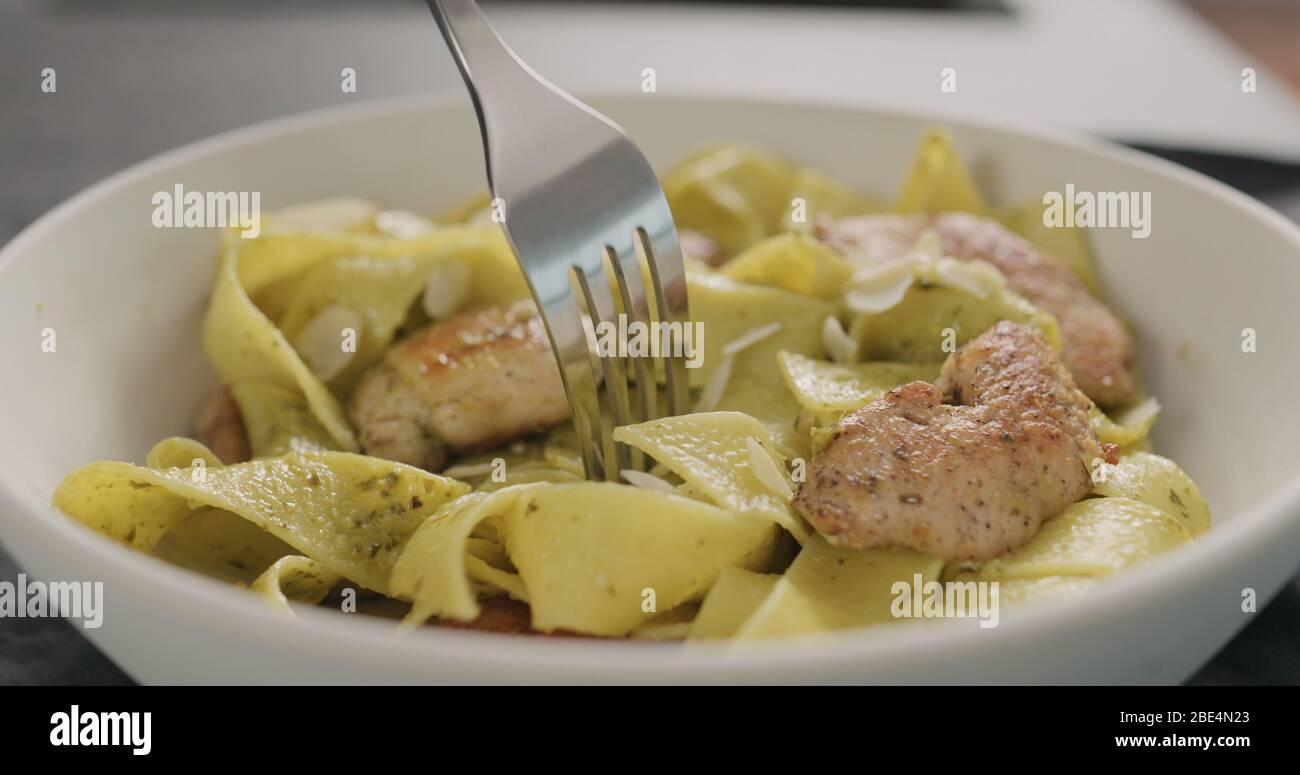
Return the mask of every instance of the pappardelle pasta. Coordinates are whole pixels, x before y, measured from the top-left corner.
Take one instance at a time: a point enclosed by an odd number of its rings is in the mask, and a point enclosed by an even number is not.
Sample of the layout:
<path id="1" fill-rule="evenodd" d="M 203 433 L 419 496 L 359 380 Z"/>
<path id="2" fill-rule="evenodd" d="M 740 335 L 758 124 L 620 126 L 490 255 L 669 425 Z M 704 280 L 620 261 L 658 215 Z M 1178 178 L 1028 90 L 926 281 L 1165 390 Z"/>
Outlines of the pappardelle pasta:
<path id="1" fill-rule="evenodd" d="M 434 624 L 482 630 L 664 640 L 746 640 L 901 622 L 899 583 L 988 582 L 1005 604 L 1085 594 L 1098 580 L 1194 538 L 1211 527 L 1209 511 L 1195 484 L 1175 463 L 1152 452 L 1148 438 L 1160 408 L 1135 379 L 1130 332 L 1102 302 L 1086 235 L 1077 228 L 1045 228 L 1039 203 L 997 209 L 977 189 L 944 131 L 928 132 L 893 202 L 869 198 L 819 171 L 748 146 L 716 146 L 689 157 L 662 178 L 687 261 L 691 319 L 704 333 L 698 369 L 689 370 L 695 412 L 615 429 L 615 439 L 656 464 L 617 483 L 585 481 L 557 369 L 527 287 L 485 196 L 434 219 L 357 200 L 331 200 L 270 213 L 256 239 L 226 233 L 201 336 L 222 384 L 200 412 L 193 436 L 162 439 L 141 465 L 97 461 L 70 474 L 54 493 L 54 506 L 85 525 L 142 552 L 243 587 L 291 616 L 295 606 L 326 606 L 401 618 L 401 629 Z"/>

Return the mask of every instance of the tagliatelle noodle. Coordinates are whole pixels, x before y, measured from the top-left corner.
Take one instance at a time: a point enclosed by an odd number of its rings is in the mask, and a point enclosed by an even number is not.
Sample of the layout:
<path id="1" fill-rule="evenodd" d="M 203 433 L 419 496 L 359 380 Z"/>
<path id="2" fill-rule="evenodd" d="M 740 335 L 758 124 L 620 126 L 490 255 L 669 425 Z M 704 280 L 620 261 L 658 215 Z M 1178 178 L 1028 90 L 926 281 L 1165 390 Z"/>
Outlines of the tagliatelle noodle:
<path id="1" fill-rule="evenodd" d="M 376 592 L 388 593 L 389 574 L 402 547 L 421 522 L 442 504 L 469 489 L 464 484 L 405 465 L 344 452 L 302 452 L 209 469 L 198 477 L 191 469 L 171 468 L 160 470 L 114 462 L 92 463 L 70 474 L 54 493 L 54 505 L 85 524 L 137 548 L 147 549 L 197 507 L 207 506 L 235 513 L 340 574 Z"/>
<path id="2" fill-rule="evenodd" d="M 739 412 L 713 412 L 672 417 L 619 428 L 614 431 L 614 439 L 639 449 L 662 464 L 718 506 L 738 512 L 764 515 L 779 524 L 802 542 L 808 537 L 808 529 L 792 511 L 788 502 L 770 490 L 754 471 L 746 441 L 752 437 L 766 450 L 780 459 L 763 424 L 755 418 Z"/>
<path id="3" fill-rule="evenodd" d="M 282 558 L 261 574 L 251 585 L 251 589 L 273 606 L 292 614 L 291 601 L 308 605 L 317 605 L 327 596 L 334 585 L 341 580 L 342 576 L 328 569 L 325 565 L 310 558 L 298 555 L 291 555 Z"/>

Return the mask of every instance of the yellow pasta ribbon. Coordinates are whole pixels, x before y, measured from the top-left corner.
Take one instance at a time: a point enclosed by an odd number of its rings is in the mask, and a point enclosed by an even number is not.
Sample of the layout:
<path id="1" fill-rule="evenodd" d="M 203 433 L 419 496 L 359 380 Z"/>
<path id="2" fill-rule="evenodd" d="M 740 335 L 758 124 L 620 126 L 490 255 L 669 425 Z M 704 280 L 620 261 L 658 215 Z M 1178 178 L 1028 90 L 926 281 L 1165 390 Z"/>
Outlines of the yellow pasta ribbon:
<path id="1" fill-rule="evenodd" d="M 208 506 L 237 514 L 338 573 L 376 592 L 387 593 L 390 574 L 402 547 L 421 522 L 445 502 L 467 491 L 467 485 L 408 466 L 344 452 L 303 452 L 200 471 L 176 468 L 159 470 L 115 462 L 92 463 L 70 474 L 54 493 L 54 505 L 79 521 L 133 547 L 146 550 L 197 507 Z"/>
<path id="2" fill-rule="evenodd" d="M 735 566 L 755 570 L 765 568 L 773 554 L 777 532 L 772 522 L 761 516 L 739 514 L 681 496 L 615 484 L 590 482 L 578 484 L 540 485 L 528 490 L 503 518 L 505 545 L 529 592 L 533 628 L 544 632 L 560 629 L 606 636 L 624 636 L 647 622 L 647 602 L 652 596 L 657 610 L 668 610 L 705 595 L 723 567 Z"/>
<path id="3" fill-rule="evenodd" d="M 897 386 L 918 380 L 932 382 L 938 377 L 939 364 L 918 364 L 887 362 L 878 362 L 843 365 L 806 357 L 797 353 L 782 351 L 778 356 L 778 363 L 787 386 L 803 409 L 811 413 L 817 425 L 834 424 L 844 415 L 870 403 Z"/>
<path id="4" fill-rule="evenodd" d="M 292 451 L 325 450 L 332 448 L 336 441 L 318 421 L 301 393 L 272 384 L 257 382 L 240 382 L 230 385 L 231 396 L 239 408 L 254 457 L 276 457 Z"/>
<path id="5" fill-rule="evenodd" d="M 1089 498 L 1073 504 L 1059 515 L 1045 522 L 1042 529 L 1028 543 L 999 557 L 979 565 L 975 576 L 985 580 L 1036 578 L 1051 576 L 1101 576 L 1140 563 L 1189 540 L 1189 532 L 1167 513 L 1146 503 L 1123 497 Z"/>
<path id="6" fill-rule="evenodd" d="M 918 575 L 923 583 L 939 579 L 943 564 L 938 558 L 907 550 L 859 550 L 834 547 L 819 535 L 806 543 L 798 556 L 764 601 L 746 620 L 736 633 L 738 639 L 786 635 L 798 635 L 898 621 L 893 612 L 894 585 L 900 581 L 911 585 Z"/>
<path id="7" fill-rule="evenodd" d="M 757 573 L 734 567 L 722 569 L 717 581 L 706 596 L 697 616 L 691 624 L 688 637 L 693 640 L 731 638 L 769 597 L 781 577 L 777 575 Z"/>
<path id="8" fill-rule="evenodd" d="M 909 214 L 915 213 L 934 214 L 956 210 L 986 216 L 989 209 L 960 157 L 950 134 L 940 129 L 929 129 L 922 137 L 908 172 L 893 206 L 895 212 Z"/>
<path id="9" fill-rule="evenodd" d="M 1193 537 L 1208 531 L 1211 525 L 1210 511 L 1207 503 L 1194 482 L 1177 464 L 1165 457 L 1144 452 L 1121 455 L 1117 464 L 1102 466 L 1096 474 L 1094 492 L 1106 496 L 1128 498 L 1146 503 L 1160 509 L 1176 519 Z"/>
<path id="10" fill-rule="evenodd" d="M 336 447 L 348 451 L 357 451 L 358 445 L 338 400 L 309 369 L 277 327 L 249 299 L 236 274 L 238 255 L 234 250 L 227 250 L 223 256 L 204 323 L 204 342 L 208 357 L 225 383 L 264 383 L 301 395 Z"/>
<path id="11" fill-rule="evenodd" d="M 859 356 L 866 361 L 899 361 L 917 363 L 942 363 L 950 352 L 945 346 L 959 347 L 1003 319 L 1038 327 L 1055 350 L 1059 351 L 1061 340 L 1059 324 L 1056 318 L 1007 288 L 990 293 L 983 299 L 959 289 L 913 284 L 897 305 L 880 313 L 856 315 L 850 324 L 848 333 L 859 345 Z M 949 328 L 954 336 L 947 336 Z"/>
<path id="12" fill-rule="evenodd" d="M 291 601 L 308 605 L 317 605 L 328 595 L 330 590 L 343 578 L 323 564 L 307 557 L 292 555 L 279 559 L 252 583 L 251 589 L 272 606 L 292 615 Z"/>
<path id="13" fill-rule="evenodd" d="M 824 355 L 820 327 L 833 308 L 822 301 L 777 289 L 738 283 L 722 275 L 696 276 L 689 285 L 691 316 L 705 331 L 702 368 L 687 370 L 692 386 L 703 387 L 727 358 L 723 353 L 727 344 L 759 327 L 775 323 L 780 325 L 774 334 L 744 349 L 735 356 L 726 388 L 714 409 L 743 412 L 762 420 L 778 447 L 791 456 L 808 455 L 807 438 L 793 431 L 800 407 L 787 389 L 776 365 L 776 354 L 782 350 L 798 351 L 817 358 Z"/>
<path id="14" fill-rule="evenodd" d="M 746 443 L 746 438 L 753 438 L 780 463 L 780 455 L 776 451 L 765 426 L 755 418 L 739 412 L 711 412 L 670 417 L 615 429 L 614 439 L 639 449 L 658 461 L 683 479 L 691 488 L 719 506 L 737 512 L 763 515 L 780 525 L 802 542 L 808 537 L 808 529 L 793 512 L 788 501 L 768 487 L 754 470 Z"/>
<path id="15" fill-rule="evenodd" d="M 676 223 L 681 228 L 696 230 L 715 240 L 725 257 L 733 255 L 777 230 L 790 203 L 790 192 L 794 182 L 795 166 L 767 151 L 739 145 L 728 145 L 704 151 L 688 158 L 663 176 L 662 184 Z"/>
<path id="16" fill-rule="evenodd" d="M 1094 405 L 1090 410 L 1091 421 L 1101 443 L 1114 443 L 1127 450 L 1135 449 L 1146 441 L 1159 416 L 1160 408 L 1158 403 L 1151 397 L 1111 416 L 1104 413 Z"/>
<path id="17" fill-rule="evenodd" d="M 480 522 L 491 517 L 501 517 L 518 502 L 519 488 L 506 488 L 490 494 L 476 493 L 466 495 L 444 505 L 440 511 L 420 526 L 404 549 L 393 568 L 391 588 L 394 595 L 412 600 L 412 608 L 403 622 L 404 627 L 413 627 L 434 616 L 464 621 L 476 618 L 480 610 L 467 566 L 468 542 Z"/>
<path id="18" fill-rule="evenodd" d="M 404 625 L 414 626 L 433 616 L 468 621 L 480 613 L 474 581 L 491 582 L 532 606 L 532 628 L 542 631 L 561 629 L 606 636 L 625 636 L 646 623 L 649 612 L 643 606 L 647 589 L 653 594 L 657 608 L 669 609 L 702 596 L 724 566 L 765 567 L 775 547 L 775 526 L 767 519 L 738 514 L 680 496 L 608 483 L 585 483 L 520 485 L 488 493 L 474 493 L 449 504 L 417 530 L 394 568 L 392 591 L 414 601 Z M 508 573 L 488 574 L 469 551 L 475 529 L 491 517 L 499 519 L 506 552 L 518 571 L 519 589 Z"/>
<path id="19" fill-rule="evenodd" d="M 750 247 L 724 266 L 721 271 L 727 276 L 740 282 L 777 287 L 787 291 L 825 300 L 838 300 L 843 292 L 843 287 L 852 273 L 850 265 L 841 255 L 825 244 L 808 235 L 800 233 L 788 233 L 771 237 Z"/>

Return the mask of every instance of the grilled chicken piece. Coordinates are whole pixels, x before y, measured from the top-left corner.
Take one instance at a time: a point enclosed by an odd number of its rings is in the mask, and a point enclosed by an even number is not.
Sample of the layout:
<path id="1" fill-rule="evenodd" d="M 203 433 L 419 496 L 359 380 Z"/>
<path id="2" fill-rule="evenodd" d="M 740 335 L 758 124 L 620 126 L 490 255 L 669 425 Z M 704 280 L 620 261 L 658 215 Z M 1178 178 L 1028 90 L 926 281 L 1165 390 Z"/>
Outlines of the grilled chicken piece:
<path id="1" fill-rule="evenodd" d="M 467 312 L 422 328 L 390 348 L 383 361 L 365 374 L 351 397 L 349 412 L 366 454 L 435 470 L 443 468 L 449 451 L 470 451 L 493 446 L 567 421 L 569 410 L 558 368 L 540 317 L 531 301 L 507 306 L 495 306 Z"/>
<path id="2" fill-rule="evenodd" d="M 918 381 L 903 385 L 845 418 L 827 447 L 811 463 L 808 479 L 800 487 L 794 503 L 806 519 L 835 544 L 856 548 L 907 547 L 949 560 L 989 559 L 1022 544 L 1038 532 L 1042 522 L 1088 494 L 1092 487 L 1089 469 L 1094 458 L 1113 459 L 1113 450 L 1103 450 L 1089 421 L 1089 403 L 1040 332 L 1033 327 L 1002 321 L 949 356 L 935 385 Z"/>
<path id="3" fill-rule="evenodd" d="M 908 253 L 925 229 L 933 229 L 939 236 L 943 253 L 959 259 L 981 259 L 1001 270 L 1011 288 L 1060 320 L 1063 358 L 1083 392 L 1103 408 L 1121 405 L 1134 398 L 1136 387 L 1131 370 L 1133 363 L 1133 338 L 1116 316 L 1100 301 L 1090 294 L 1084 284 L 1069 268 L 1038 251 L 1031 243 L 1006 229 L 993 220 L 965 213 L 950 213 L 933 216 L 879 215 L 847 218 L 821 225 L 821 239 L 840 249 L 873 260 L 888 260 Z"/>

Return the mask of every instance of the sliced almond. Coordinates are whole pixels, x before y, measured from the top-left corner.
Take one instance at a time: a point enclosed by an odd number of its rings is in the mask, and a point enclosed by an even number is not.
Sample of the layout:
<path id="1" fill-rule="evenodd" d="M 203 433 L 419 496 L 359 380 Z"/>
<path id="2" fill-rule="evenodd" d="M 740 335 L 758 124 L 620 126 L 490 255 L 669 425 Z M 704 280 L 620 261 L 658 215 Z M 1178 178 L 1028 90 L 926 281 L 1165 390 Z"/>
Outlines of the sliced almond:
<path id="1" fill-rule="evenodd" d="M 835 316 L 828 316 L 823 323 L 821 334 L 823 345 L 834 362 L 842 364 L 850 364 L 856 362 L 857 358 L 858 344 L 845 331 L 840 322 Z"/>
<path id="2" fill-rule="evenodd" d="M 726 344 L 723 349 L 724 356 L 733 356 L 747 348 L 777 333 L 783 325 L 779 322 L 773 322 L 765 325 L 756 327 L 737 337 Z"/>
<path id="3" fill-rule="evenodd" d="M 1153 423 L 1161 411 L 1162 407 L 1155 396 L 1150 396 L 1140 403 L 1115 416 L 1114 421 L 1120 425 L 1129 426 L 1140 426 L 1149 422 Z"/>
<path id="4" fill-rule="evenodd" d="M 351 341 L 355 342 L 359 339 L 364 320 L 359 313 L 339 305 L 332 305 L 321 310 L 300 331 L 294 344 L 297 351 L 315 375 L 326 382 L 341 373 L 356 355 L 355 348 L 346 351 L 344 347 L 349 338 L 346 334 L 352 332 Z"/>
<path id="5" fill-rule="evenodd" d="M 430 219 L 415 213 L 403 210 L 385 210 L 375 215 L 375 226 L 383 234 L 400 239 L 412 239 L 427 235 L 437 231 L 438 226 Z"/>
<path id="6" fill-rule="evenodd" d="M 620 476 L 631 485 L 644 489 L 671 493 L 676 491 L 673 485 L 661 478 L 650 473 L 629 469 L 620 470 Z"/>
<path id="7" fill-rule="evenodd" d="M 428 275 L 422 300 L 423 310 L 434 320 L 442 320 L 454 314 L 466 300 L 470 290 L 472 278 L 471 270 L 465 262 L 458 259 L 449 259 L 435 265 Z"/>
<path id="8" fill-rule="evenodd" d="M 850 311 L 860 314 L 877 314 L 888 310 L 900 303 L 913 283 L 912 267 L 906 266 L 904 271 L 895 271 L 894 276 L 886 279 L 874 275 L 866 284 L 854 283 L 846 292 L 844 298 L 845 305 Z"/>
<path id="9" fill-rule="evenodd" d="M 490 462 L 474 464 L 463 464 L 450 467 L 442 471 L 442 475 L 448 477 L 461 480 L 489 475 L 493 472 L 495 466 Z"/>
<path id="10" fill-rule="evenodd" d="M 734 357 L 726 356 L 711 376 L 702 391 L 692 411 L 698 413 L 712 411 L 719 403 L 729 381 L 734 363 Z"/>
<path id="11" fill-rule="evenodd" d="M 751 468 L 756 477 L 763 486 L 787 501 L 792 500 L 794 495 L 785 476 L 777 466 L 776 462 L 760 442 L 752 437 L 747 437 L 745 442 Z"/>

